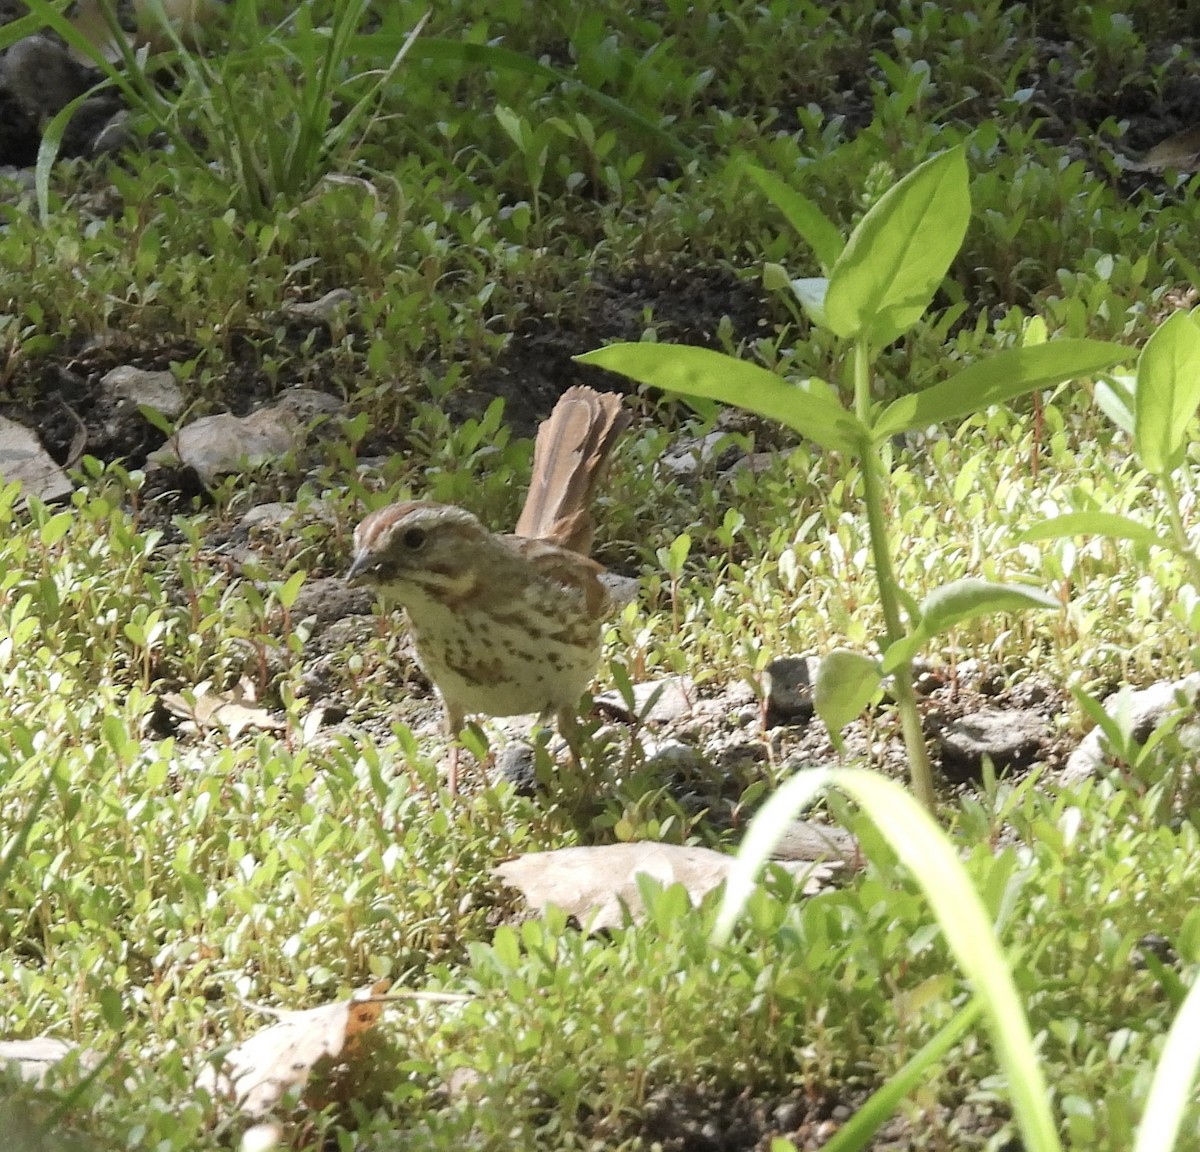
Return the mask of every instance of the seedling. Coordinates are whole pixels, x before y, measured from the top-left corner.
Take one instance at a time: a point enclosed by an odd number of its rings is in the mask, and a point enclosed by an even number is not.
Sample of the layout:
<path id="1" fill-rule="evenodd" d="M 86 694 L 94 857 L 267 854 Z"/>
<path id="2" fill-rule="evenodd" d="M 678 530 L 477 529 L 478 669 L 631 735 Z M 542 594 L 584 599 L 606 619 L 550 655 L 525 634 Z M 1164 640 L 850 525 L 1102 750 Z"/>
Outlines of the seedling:
<path id="1" fill-rule="evenodd" d="M 912 682 L 912 658 L 932 638 L 967 620 L 992 612 L 1058 607 L 1051 595 L 1031 587 L 964 579 L 936 588 L 919 605 L 896 581 L 888 537 L 885 447 L 890 438 L 956 420 L 1027 393 L 1110 367 L 1129 356 L 1126 347 L 1078 338 L 1008 349 L 971 365 L 946 380 L 881 406 L 872 397 L 873 365 L 881 350 L 914 326 L 926 312 L 965 236 L 970 213 L 967 167 L 960 147 L 926 161 L 882 196 L 864 216 L 846 243 L 821 210 L 772 173 L 748 165 L 747 173 L 810 245 L 826 275 L 792 280 L 789 285 L 813 324 L 829 330 L 845 348 L 853 376 L 852 408 L 848 408 L 830 385 L 816 378 L 790 384 L 768 370 L 707 349 L 656 344 L 617 344 L 577 358 L 671 392 L 725 402 L 780 421 L 862 470 L 862 494 L 885 628 L 877 656 L 839 650 L 824 659 L 815 689 L 816 708 L 836 739 L 891 675 L 916 794 L 931 809 L 934 804 L 932 774 Z"/>

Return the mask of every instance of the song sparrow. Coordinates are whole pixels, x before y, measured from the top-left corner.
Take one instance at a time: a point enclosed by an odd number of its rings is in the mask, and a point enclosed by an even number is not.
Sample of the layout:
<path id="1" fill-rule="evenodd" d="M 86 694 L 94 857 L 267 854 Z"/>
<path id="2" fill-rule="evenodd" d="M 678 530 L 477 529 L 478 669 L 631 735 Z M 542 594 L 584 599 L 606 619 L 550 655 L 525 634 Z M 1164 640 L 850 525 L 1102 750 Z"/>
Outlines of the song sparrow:
<path id="1" fill-rule="evenodd" d="M 420 501 L 398 503 L 370 513 L 355 530 L 355 555 L 347 579 L 373 586 L 384 601 L 405 607 L 420 664 L 442 695 L 448 734 L 458 735 L 468 715 L 504 716 L 536 712 L 545 720 L 555 714 L 561 732 L 570 742 L 577 705 L 599 663 L 601 624 L 636 592 L 635 582 L 609 573 L 587 556 L 593 533 L 589 504 L 613 446 L 630 419 L 616 396 L 575 386 L 566 392 L 537 433 L 530 489 L 514 535 L 492 534 L 474 515 L 458 507 Z M 457 747 L 451 752 L 450 793 L 457 791 Z"/>

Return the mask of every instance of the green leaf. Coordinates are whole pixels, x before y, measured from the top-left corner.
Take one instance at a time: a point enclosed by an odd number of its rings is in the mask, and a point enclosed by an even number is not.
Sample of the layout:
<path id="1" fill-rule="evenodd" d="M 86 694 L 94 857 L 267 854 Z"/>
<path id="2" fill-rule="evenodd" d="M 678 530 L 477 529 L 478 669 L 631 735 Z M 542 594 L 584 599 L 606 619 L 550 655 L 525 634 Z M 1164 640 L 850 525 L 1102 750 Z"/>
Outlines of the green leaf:
<path id="1" fill-rule="evenodd" d="M 1061 608 L 1060 602 L 1049 594 L 1039 589 L 966 578 L 946 584 L 927 595 L 921 603 L 921 615 L 913 631 L 890 646 L 884 654 L 883 671 L 888 674 L 913 657 L 928 640 L 965 621 L 995 612 Z"/>
<path id="2" fill-rule="evenodd" d="M 1200 329 L 1187 313 L 1177 311 L 1157 329 L 1146 343 L 1138 362 L 1135 395 L 1134 448 L 1140 462 L 1146 470 L 1156 474 L 1169 473 L 1182 465 L 1189 424 L 1200 401 Z"/>
<path id="3" fill-rule="evenodd" d="M 1132 352 L 1123 345 L 1082 339 L 1064 339 L 1041 345 L 1007 349 L 967 367 L 949 379 L 918 392 L 900 398 L 886 408 L 871 431 L 877 441 L 897 434 L 960 418 L 1023 394 L 1077 377 L 1092 374 L 1129 358 Z"/>
<path id="4" fill-rule="evenodd" d="M 922 317 L 963 241 L 970 213 L 967 167 L 961 146 L 927 160 L 887 192 L 862 219 L 832 269 L 825 310 L 829 328 L 842 339 L 864 338 L 877 348 L 890 343 Z"/>
<path id="5" fill-rule="evenodd" d="M 45 22 L 36 13 L 30 12 L 20 18 L 0 27 L 0 53 L 20 40 L 39 32 L 45 26 Z"/>
<path id="6" fill-rule="evenodd" d="M 120 991 L 112 986 L 102 986 L 97 994 L 101 1015 L 106 1025 L 115 1032 L 121 1032 L 127 1027 L 129 1022 L 125 1012 Z"/>
<path id="7" fill-rule="evenodd" d="M 50 218 L 49 183 L 53 167 L 58 157 L 63 136 L 72 118 L 82 103 L 100 89 L 107 86 L 107 80 L 82 93 L 64 105 L 44 127 L 35 165 L 35 192 L 40 222 L 46 227 Z"/>
<path id="8" fill-rule="evenodd" d="M 690 161 L 698 161 L 701 155 L 655 121 L 606 93 L 582 83 L 569 71 L 555 69 L 517 51 L 492 44 L 482 44 L 435 38 L 420 38 L 413 48 L 409 58 L 414 61 L 428 60 L 437 64 L 459 64 L 475 73 L 482 68 L 549 80 L 569 91 L 575 91 L 627 124 L 653 137 L 675 155 Z"/>
<path id="9" fill-rule="evenodd" d="M 813 251 L 824 271 L 831 268 L 843 251 L 844 241 L 838 229 L 812 201 L 793 189 L 775 174 L 748 162 L 742 167 L 746 174 L 784 216 L 793 229 L 803 238 Z"/>
<path id="10" fill-rule="evenodd" d="M 1118 514 L 1099 511 L 1085 511 L 1064 514 L 1038 523 L 1020 533 L 1017 538 L 1021 542 L 1033 542 L 1079 535 L 1096 535 L 1129 540 L 1138 544 L 1162 547 L 1177 553 L 1178 547 L 1173 539 L 1157 534 L 1154 530 L 1136 521 Z"/>
<path id="11" fill-rule="evenodd" d="M 1114 712 L 1110 713 L 1103 702 L 1090 694 L 1076 687 L 1072 687 L 1071 692 L 1081 709 L 1103 733 L 1106 739 L 1111 753 L 1124 759 L 1136 754 L 1131 747 L 1132 741 L 1129 733 L 1123 728 L 1119 716 L 1122 709 L 1120 695 L 1114 697 Z M 1128 698 L 1128 688 L 1122 688 L 1121 692 Z"/>
<path id="12" fill-rule="evenodd" d="M 861 807 L 923 889 L 951 951 L 984 1006 L 993 1044 L 1012 1102 L 1013 1114 L 1027 1152 L 1061 1152 L 1060 1144 L 1044 1078 L 1022 1001 L 987 911 L 959 857 L 959 849 L 904 787 L 874 772 L 858 769 L 816 769 L 798 774 L 786 782 L 751 822 L 729 879 L 713 933 L 717 944 L 726 942 L 754 887 L 754 881 L 796 813 L 831 786 L 848 793 Z"/>
<path id="13" fill-rule="evenodd" d="M 882 677 L 879 661 L 857 652 L 839 649 L 820 659 L 814 690 L 814 704 L 816 711 L 833 737 L 839 734 L 848 724 L 859 716 L 880 685 Z"/>
<path id="14" fill-rule="evenodd" d="M 1200 981 L 1193 985 L 1167 1034 L 1145 1104 L 1134 1147 L 1134 1152 L 1167 1152 L 1175 1146 L 1186 1106 L 1192 1095 L 1192 1087 L 1200 1061 Z"/>
<path id="15" fill-rule="evenodd" d="M 1096 382 L 1094 397 L 1096 403 L 1114 424 L 1120 429 L 1130 435 L 1134 435 L 1135 425 L 1135 406 L 1136 378 L 1128 375 L 1114 375 Z"/>
<path id="16" fill-rule="evenodd" d="M 791 281 L 785 268 L 780 264 L 766 261 L 763 266 L 762 281 L 764 289 L 770 292 L 778 291 L 790 288 Z"/>
<path id="17" fill-rule="evenodd" d="M 764 368 L 714 351 L 691 346 L 644 343 L 622 343 L 574 357 L 576 361 L 623 374 L 643 384 L 673 392 L 720 401 L 783 423 L 825 448 L 852 454 L 859 454 L 866 444 L 867 428 L 840 404 L 830 387 L 817 379 L 793 385 Z"/>
<path id="18" fill-rule="evenodd" d="M 496 118 L 505 132 L 519 150 L 525 150 L 527 130 L 520 117 L 509 107 L 502 105 L 496 105 L 493 110 Z"/>

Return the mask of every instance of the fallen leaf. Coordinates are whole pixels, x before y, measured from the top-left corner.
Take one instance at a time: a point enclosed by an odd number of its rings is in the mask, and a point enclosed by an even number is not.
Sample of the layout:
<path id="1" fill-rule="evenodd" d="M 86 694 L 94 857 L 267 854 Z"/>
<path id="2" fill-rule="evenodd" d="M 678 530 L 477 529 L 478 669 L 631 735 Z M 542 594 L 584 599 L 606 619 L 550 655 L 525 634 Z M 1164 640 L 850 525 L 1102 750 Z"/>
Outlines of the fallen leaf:
<path id="1" fill-rule="evenodd" d="M 294 301 L 284 304 L 284 310 L 289 316 L 314 324 L 331 325 L 345 317 L 354 302 L 354 295 L 347 288 L 332 289 L 316 301 Z"/>
<path id="2" fill-rule="evenodd" d="M 1194 125 L 1163 140 L 1149 150 L 1141 160 L 1128 163 L 1129 170 L 1161 173 L 1169 169 L 1184 173 L 1195 172 L 1200 166 L 1200 125 Z"/>
<path id="3" fill-rule="evenodd" d="M 163 706 L 171 713 L 185 720 L 196 729 L 219 728 L 226 730 L 234 739 L 246 728 L 256 728 L 262 730 L 283 730 L 287 725 L 283 719 L 256 705 L 257 694 L 253 682 L 244 676 L 232 691 L 221 693 L 214 691 L 210 681 L 203 682 L 187 693 L 175 692 L 166 693 L 161 697 Z"/>
<path id="4" fill-rule="evenodd" d="M 645 916 L 636 877 L 645 874 L 665 886 L 680 882 L 694 903 L 725 880 L 735 858 L 706 848 L 649 842 L 633 842 L 602 846 L 574 847 L 527 854 L 497 866 L 493 871 L 505 883 L 518 889 L 530 906 L 540 911 L 551 904 L 567 912 L 592 931 L 618 927 L 625 923 L 625 908 L 636 922 Z M 809 895 L 821 890 L 834 871 L 830 865 L 789 861 L 781 866 L 806 877 L 805 890 Z"/>
<path id="5" fill-rule="evenodd" d="M 350 999 L 302 1011 L 278 1012 L 278 1022 L 259 1032 L 229 1052 L 219 1070 L 207 1065 L 196 1080 L 199 1087 L 209 1092 L 232 1097 L 244 1114 L 260 1117 L 274 1108 L 290 1089 L 306 1086 L 315 1067 L 323 1061 L 352 1065 L 355 1060 L 360 1037 L 375 1025 L 384 1008 L 383 995 L 391 982 L 385 980 L 355 993 Z"/>

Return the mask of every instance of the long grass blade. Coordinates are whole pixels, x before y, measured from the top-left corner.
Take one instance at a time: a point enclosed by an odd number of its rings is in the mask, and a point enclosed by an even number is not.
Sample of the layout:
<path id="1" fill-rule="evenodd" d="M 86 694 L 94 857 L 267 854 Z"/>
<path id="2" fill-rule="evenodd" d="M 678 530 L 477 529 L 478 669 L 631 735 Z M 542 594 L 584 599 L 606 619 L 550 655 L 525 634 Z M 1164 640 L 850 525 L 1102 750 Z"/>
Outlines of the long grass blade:
<path id="1" fill-rule="evenodd" d="M 1185 1109 L 1191 1097 L 1192 1089 L 1200 1063 L 1200 980 L 1193 985 L 1169 1030 L 1146 1101 L 1144 1113 L 1137 1132 L 1134 1152 L 1168 1152 L 1176 1146 Z"/>
<path id="2" fill-rule="evenodd" d="M 1008 1082 L 1014 1112 L 1027 1152 L 1060 1152 L 1061 1148 L 1045 1082 L 1021 999 L 985 908 L 951 842 L 932 817 L 906 789 L 880 774 L 861 769 L 824 769 L 801 773 L 784 784 L 749 826 L 713 932 L 718 943 L 727 940 L 760 871 L 790 819 L 825 789 L 834 787 L 849 794 L 863 809 L 922 887 L 949 946 L 983 1004 L 997 1057 Z"/>
<path id="3" fill-rule="evenodd" d="M 982 1001 L 976 996 L 941 1029 L 885 1084 L 873 1094 L 823 1148 L 823 1152 L 857 1152 L 866 1147 L 871 1139 L 895 1112 L 903 1099 L 910 1095 L 926 1078 L 930 1068 L 944 1057 L 980 1018 L 984 1009 Z"/>

